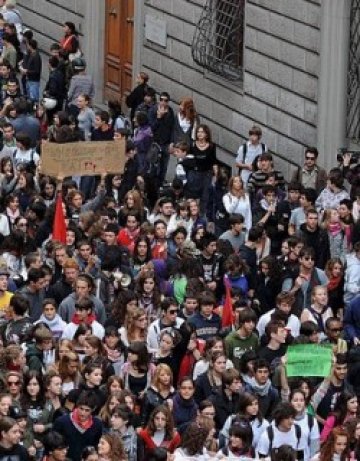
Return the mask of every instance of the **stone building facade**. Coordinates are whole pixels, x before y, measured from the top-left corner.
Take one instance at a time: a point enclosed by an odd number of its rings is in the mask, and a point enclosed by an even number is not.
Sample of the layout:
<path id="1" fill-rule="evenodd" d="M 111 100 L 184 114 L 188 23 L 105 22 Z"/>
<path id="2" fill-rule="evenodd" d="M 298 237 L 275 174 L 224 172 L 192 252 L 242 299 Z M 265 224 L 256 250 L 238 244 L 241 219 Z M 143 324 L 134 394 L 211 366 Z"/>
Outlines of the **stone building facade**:
<path id="1" fill-rule="evenodd" d="M 352 0 L 243 0 L 242 22 L 243 46 L 241 58 L 241 78 L 235 81 L 206 68 L 194 60 L 193 39 L 206 8 L 226 3 L 230 4 L 232 0 L 17 0 L 26 26 L 33 29 L 45 54 L 51 42 L 60 38 L 62 23 L 66 20 L 74 21 L 82 35 L 81 43 L 89 68 L 97 81 L 97 102 L 104 102 L 109 87 L 122 94 L 126 89 L 118 77 L 122 61 L 115 56 L 117 51 L 109 48 L 124 41 L 124 27 L 115 28 L 114 23 L 121 15 L 122 3 L 132 3 L 132 17 L 123 18 L 124 24 L 133 24 L 125 33 L 132 34 L 132 73 L 134 78 L 139 69 L 149 73 L 151 85 L 158 91 L 168 90 L 175 105 L 183 96 L 193 96 L 202 120 L 213 129 L 214 139 L 219 146 L 220 158 L 229 164 L 233 164 L 236 151 L 254 122 L 263 128 L 264 140 L 272 151 L 301 164 L 305 145 L 317 145 L 320 151 L 320 163 L 328 168 L 335 163 L 336 150 L 346 144 L 346 108 L 350 15 Z M 279 165 L 285 170 L 289 165 L 278 158 Z M 220 30 L 216 24 L 211 26 L 215 34 Z M 220 17 L 215 12 L 215 22 Z M 109 31 L 113 34 L 109 40 Z"/>

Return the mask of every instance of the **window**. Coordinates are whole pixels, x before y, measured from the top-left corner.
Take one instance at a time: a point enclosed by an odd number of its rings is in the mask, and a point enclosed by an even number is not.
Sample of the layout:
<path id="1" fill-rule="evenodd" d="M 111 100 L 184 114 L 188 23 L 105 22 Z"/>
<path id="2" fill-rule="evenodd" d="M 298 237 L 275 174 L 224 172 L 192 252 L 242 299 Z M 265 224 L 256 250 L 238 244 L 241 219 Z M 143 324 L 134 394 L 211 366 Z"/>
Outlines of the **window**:
<path id="1" fill-rule="evenodd" d="M 350 40 L 349 61 L 347 85 L 347 121 L 346 134 L 348 139 L 358 142 L 360 138 L 360 0 L 352 0 L 351 3 L 350 26 Z"/>
<path id="2" fill-rule="evenodd" d="M 192 55 L 195 62 L 201 66 L 231 81 L 242 81 L 243 67 L 244 22 L 245 0 L 207 0 L 196 28 L 192 45 Z"/>

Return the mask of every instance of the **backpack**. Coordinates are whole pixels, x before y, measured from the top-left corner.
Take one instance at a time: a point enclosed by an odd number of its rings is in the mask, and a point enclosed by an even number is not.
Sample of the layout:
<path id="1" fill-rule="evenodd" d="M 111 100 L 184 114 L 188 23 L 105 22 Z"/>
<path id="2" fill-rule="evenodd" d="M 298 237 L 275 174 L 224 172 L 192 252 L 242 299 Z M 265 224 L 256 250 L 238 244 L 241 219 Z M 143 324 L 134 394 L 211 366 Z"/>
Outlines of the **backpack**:
<path id="1" fill-rule="evenodd" d="M 131 131 L 131 123 L 129 118 L 124 115 L 120 114 L 119 114 L 116 119 L 114 123 L 114 130 L 124 129 L 129 131 L 130 133 Z"/>
<path id="2" fill-rule="evenodd" d="M 243 153 L 242 163 L 245 163 L 246 156 L 248 148 L 247 143 L 246 141 L 242 146 L 243 152 Z M 258 156 L 256 156 L 252 163 L 253 171 L 256 171 L 257 169 L 257 162 Z M 262 151 L 263 154 L 266 150 L 266 147 L 264 143 L 261 143 Z M 242 169 L 240 167 L 239 170 L 239 176 L 240 174 Z"/>
<path id="3" fill-rule="evenodd" d="M 25 167 L 26 171 L 34 174 L 36 169 L 36 165 L 34 161 L 34 157 L 35 149 L 31 149 L 31 154 L 30 161 L 24 160 L 25 159 L 16 161 L 16 157 L 18 152 L 18 149 L 16 149 L 13 155 L 13 162 L 16 169 L 16 167 L 21 165 Z"/>
<path id="4" fill-rule="evenodd" d="M 160 161 L 162 153 L 162 150 L 159 144 L 153 142 L 150 147 L 146 155 L 147 173 L 148 173 L 150 177 L 157 178 L 159 174 L 160 170 Z"/>
<path id="5" fill-rule="evenodd" d="M 272 453 L 273 449 L 272 447 L 274 438 L 274 429 L 272 425 L 269 425 L 266 430 L 268 435 L 269 441 L 269 449 L 268 453 L 269 455 Z M 294 425 L 295 429 L 295 433 L 297 441 L 297 447 L 298 449 L 299 445 L 301 438 L 301 427 L 296 424 Z M 303 460 L 303 450 L 302 452 L 302 457 L 301 457 L 296 458 L 300 461 Z M 309 421 L 309 429 L 310 427 L 310 419 Z"/>

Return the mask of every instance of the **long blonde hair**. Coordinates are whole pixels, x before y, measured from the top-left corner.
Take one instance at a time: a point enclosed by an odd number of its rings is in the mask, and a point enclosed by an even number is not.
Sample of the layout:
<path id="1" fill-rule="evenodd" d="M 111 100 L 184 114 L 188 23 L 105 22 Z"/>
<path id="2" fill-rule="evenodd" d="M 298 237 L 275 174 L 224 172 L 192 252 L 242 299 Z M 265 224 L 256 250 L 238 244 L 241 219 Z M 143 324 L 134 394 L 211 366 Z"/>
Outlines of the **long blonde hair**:
<path id="1" fill-rule="evenodd" d="M 169 389 L 172 387 L 173 383 L 173 373 L 171 369 L 167 364 L 161 363 L 157 365 L 152 381 L 152 386 L 159 390 L 159 386 L 163 386 L 160 382 L 160 375 L 163 371 L 164 372 L 170 377 Z"/>

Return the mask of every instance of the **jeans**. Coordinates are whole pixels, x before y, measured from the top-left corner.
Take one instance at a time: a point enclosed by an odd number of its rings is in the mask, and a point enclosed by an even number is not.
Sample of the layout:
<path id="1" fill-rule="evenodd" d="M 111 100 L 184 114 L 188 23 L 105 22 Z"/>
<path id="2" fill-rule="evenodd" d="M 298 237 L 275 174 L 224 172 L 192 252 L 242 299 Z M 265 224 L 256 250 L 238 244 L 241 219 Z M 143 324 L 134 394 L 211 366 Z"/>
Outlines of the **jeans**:
<path id="1" fill-rule="evenodd" d="M 30 100 L 34 102 L 38 102 L 39 101 L 40 93 L 40 82 L 31 81 L 27 80 L 26 84 L 27 94 Z"/>

